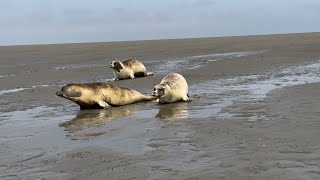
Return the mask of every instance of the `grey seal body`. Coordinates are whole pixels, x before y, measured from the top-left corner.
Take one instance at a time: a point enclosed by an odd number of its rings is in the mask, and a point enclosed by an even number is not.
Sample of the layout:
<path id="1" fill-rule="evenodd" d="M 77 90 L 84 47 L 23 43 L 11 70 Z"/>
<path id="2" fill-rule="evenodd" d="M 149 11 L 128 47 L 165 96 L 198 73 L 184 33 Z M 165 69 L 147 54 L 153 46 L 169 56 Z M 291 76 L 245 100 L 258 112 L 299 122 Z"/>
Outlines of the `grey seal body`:
<path id="1" fill-rule="evenodd" d="M 139 77 L 144 77 L 153 75 L 153 73 L 151 72 L 147 72 L 147 71 L 144 65 L 139 60 L 135 59 L 124 59 L 126 60 L 118 61 L 112 61 L 110 67 L 113 71 L 116 82 L 117 80 L 132 79 Z"/>
<path id="2" fill-rule="evenodd" d="M 131 104 L 143 101 L 150 101 L 155 100 L 155 97 L 150 95 L 145 95 L 135 90 L 116 86 L 105 83 L 95 82 L 93 83 L 73 84 L 69 84 L 65 86 L 60 90 L 56 92 L 56 95 L 70 100 L 74 102 L 80 106 L 80 109 L 101 109 L 108 108 L 114 106 L 119 106 Z"/>
<path id="3" fill-rule="evenodd" d="M 159 103 L 172 103 L 182 101 L 188 102 L 192 100 L 189 99 L 188 92 L 188 86 L 187 82 L 184 77 L 180 74 L 176 73 L 171 73 L 163 78 L 160 84 L 156 85 L 154 88 L 153 96 L 157 97 Z"/>

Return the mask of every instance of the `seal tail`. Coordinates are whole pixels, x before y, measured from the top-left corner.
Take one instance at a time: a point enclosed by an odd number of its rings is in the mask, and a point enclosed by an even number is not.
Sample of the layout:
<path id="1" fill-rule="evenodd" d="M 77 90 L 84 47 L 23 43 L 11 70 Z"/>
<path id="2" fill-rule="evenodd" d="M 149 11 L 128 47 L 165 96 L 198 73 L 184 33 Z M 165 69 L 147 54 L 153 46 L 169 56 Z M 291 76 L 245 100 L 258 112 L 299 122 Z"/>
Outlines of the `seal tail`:
<path id="1" fill-rule="evenodd" d="M 147 71 L 146 76 L 153 76 L 155 74 L 152 72 L 148 72 Z"/>

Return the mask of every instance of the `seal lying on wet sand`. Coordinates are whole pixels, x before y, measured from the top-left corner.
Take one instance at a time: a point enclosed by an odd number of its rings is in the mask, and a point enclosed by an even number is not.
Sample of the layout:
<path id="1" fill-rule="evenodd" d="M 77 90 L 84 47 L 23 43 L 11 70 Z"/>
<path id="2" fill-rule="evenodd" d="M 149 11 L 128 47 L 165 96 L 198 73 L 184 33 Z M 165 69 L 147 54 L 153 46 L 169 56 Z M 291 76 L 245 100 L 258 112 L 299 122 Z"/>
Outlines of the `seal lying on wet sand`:
<path id="1" fill-rule="evenodd" d="M 115 81 L 119 80 L 128 79 L 133 79 L 139 77 L 144 77 L 153 75 L 153 73 L 151 72 L 147 72 L 147 71 L 145 67 L 139 60 L 135 59 L 124 59 L 126 60 L 118 61 L 112 61 L 110 67 L 113 70 L 115 78 Z"/>
<path id="2" fill-rule="evenodd" d="M 70 100 L 74 102 L 80 106 L 80 109 L 101 109 L 108 108 L 112 106 L 119 106 L 126 105 L 143 101 L 151 101 L 157 99 L 153 96 L 149 95 L 145 95 L 135 90 L 115 86 L 110 84 L 104 83 L 95 82 L 93 83 L 73 84 L 69 84 L 65 86 L 60 90 L 56 92 L 56 95 Z"/>
<path id="3" fill-rule="evenodd" d="M 180 101 L 184 101 L 187 102 L 192 101 L 189 99 L 188 92 L 188 86 L 187 82 L 183 76 L 177 73 L 171 73 L 163 78 L 160 84 L 156 85 L 154 88 L 153 96 L 157 97 L 159 103 L 172 103 Z"/>

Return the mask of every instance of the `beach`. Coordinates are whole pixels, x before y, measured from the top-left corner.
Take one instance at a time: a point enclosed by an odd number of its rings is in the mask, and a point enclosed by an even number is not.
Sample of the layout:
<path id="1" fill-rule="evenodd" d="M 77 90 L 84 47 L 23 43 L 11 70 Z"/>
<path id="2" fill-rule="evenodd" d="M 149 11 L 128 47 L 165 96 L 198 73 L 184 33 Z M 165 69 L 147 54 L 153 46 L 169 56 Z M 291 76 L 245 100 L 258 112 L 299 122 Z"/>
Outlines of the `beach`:
<path id="1" fill-rule="evenodd" d="M 320 179 L 320 125 L 319 121 L 320 90 L 320 33 L 289 34 L 206 38 L 93 43 L 9 46 L 0 46 L 0 179 L 272 179 L 298 180 L 303 179 Z M 185 77 L 189 85 L 190 103 L 179 103 L 160 105 L 153 102 L 145 102 L 102 110 L 80 110 L 78 105 L 56 96 L 55 92 L 68 83 L 107 82 L 115 85 L 134 89 L 144 93 L 152 93 L 154 86 L 160 82 L 163 77 L 172 72 L 177 72 Z M 134 57 L 143 62 L 148 71 L 152 71 L 155 75 L 131 80 L 113 81 L 114 77 L 110 65 L 111 61 Z"/>

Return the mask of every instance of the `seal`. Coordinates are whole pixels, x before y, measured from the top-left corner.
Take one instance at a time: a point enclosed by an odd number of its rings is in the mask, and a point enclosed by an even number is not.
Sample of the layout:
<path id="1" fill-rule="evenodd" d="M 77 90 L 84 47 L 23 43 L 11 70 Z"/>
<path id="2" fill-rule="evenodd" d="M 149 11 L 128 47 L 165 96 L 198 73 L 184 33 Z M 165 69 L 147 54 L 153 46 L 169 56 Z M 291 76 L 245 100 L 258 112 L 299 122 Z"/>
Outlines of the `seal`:
<path id="1" fill-rule="evenodd" d="M 151 101 L 157 99 L 153 96 L 149 95 L 145 95 L 135 90 L 116 86 L 110 84 L 97 82 L 92 83 L 74 84 L 68 84 L 56 92 L 56 95 L 70 100 L 74 102 L 79 105 L 81 110 L 86 109 L 105 109 L 114 106 L 119 106 L 131 104 L 143 101 Z"/>
<path id="2" fill-rule="evenodd" d="M 118 61 L 112 61 L 110 67 L 113 71 L 115 77 L 115 81 L 120 80 L 128 79 L 132 79 L 140 77 L 152 76 L 153 74 L 153 72 L 147 72 L 147 71 L 144 65 L 139 60 L 135 59 L 124 59 L 126 60 Z"/>
<path id="3" fill-rule="evenodd" d="M 165 103 L 172 103 L 181 101 L 190 102 L 191 100 L 189 99 L 188 92 L 188 86 L 187 82 L 184 77 L 180 74 L 176 73 L 172 73 L 164 77 L 160 83 L 154 87 L 154 91 L 152 95 L 158 98 L 158 102 L 162 104 Z"/>

